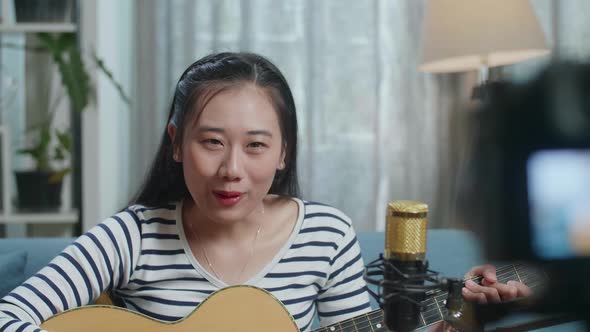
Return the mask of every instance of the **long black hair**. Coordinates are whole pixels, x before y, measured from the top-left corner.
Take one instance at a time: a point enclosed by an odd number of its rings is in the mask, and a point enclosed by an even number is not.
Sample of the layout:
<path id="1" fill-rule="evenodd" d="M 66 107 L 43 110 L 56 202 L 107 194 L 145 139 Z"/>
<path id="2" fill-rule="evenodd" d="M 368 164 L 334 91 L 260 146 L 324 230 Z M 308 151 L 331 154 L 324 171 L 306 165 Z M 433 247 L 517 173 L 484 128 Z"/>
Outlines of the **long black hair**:
<path id="1" fill-rule="evenodd" d="M 202 110 L 207 101 L 220 91 L 226 88 L 242 84 L 253 84 L 266 90 L 278 115 L 285 155 L 285 168 L 277 171 L 269 192 L 268 193 L 294 197 L 299 197 L 299 188 L 297 172 L 297 123 L 295 103 L 290 89 L 286 80 L 278 68 L 265 58 L 257 54 L 224 52 L 206 56 L 191 64 L 181 76 L 177 84 L 168 117 L 168 121 L 162 135 L 161 142 L 148 174 L 140 188 L 130 203 L 151 206 L 157 206 L 178 201 L 190 196 L 184 178 L 182 164 L 173 160 L 173 151 L 182 145 L 183 131 Z M 169 136 L 167 126 L 170 122 L 177 128 L 174 139 Z"/>

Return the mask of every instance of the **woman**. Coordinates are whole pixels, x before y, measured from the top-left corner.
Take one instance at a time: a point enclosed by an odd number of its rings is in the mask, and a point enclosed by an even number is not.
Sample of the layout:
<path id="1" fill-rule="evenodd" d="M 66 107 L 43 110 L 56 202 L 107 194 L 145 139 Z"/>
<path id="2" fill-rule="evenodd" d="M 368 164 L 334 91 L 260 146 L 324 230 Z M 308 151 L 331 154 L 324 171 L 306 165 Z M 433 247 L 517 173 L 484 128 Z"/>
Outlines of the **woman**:
<path id="1" fill-rule="evenodd" d="M 164 321 L 175 321 L 187 315 L 212 292 L 232 284 L 250 284 L 265 289 L 282 301 L 302 331 L 308 331 L 316 311 L 323 326 L 370 311 L 369 299 L 362 276 L 364 268 L 354 230 L 348 217 L 335 208 L 299 199 L 296 165 L 297 123 L 294 101 L 286 80 L 274 65 L 258 55 L 242 53 L 221 53 L 205 57 L 192 64 L 182 75 L 177 85 L 162 141 L 144 185 L 128 208 L 103 222 L 82 236 L 41 271 L 5 297 L 0 304 L 0 330 L 34 331 L 41 322 L 58 312 L 91 303 L 104 291 L 110 291 L 117 296 L 125 307 Z M 480 289 L 474 290 L 473 295 L 493 299 Z M 494 269 L 486 273 L 495 276 Z"/>

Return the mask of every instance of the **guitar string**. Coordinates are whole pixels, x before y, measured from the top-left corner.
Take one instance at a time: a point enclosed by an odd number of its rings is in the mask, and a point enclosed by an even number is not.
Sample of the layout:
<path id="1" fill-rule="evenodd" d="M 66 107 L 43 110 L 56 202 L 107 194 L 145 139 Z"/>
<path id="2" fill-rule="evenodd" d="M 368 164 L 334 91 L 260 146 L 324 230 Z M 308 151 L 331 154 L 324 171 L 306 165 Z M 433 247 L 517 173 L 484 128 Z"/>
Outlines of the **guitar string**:
<path id="1" fill-rule="evenodd" d="M 376 310 L 367 314 L 369 320 L 368 322 L 364 321 L 360 323 L 355 323 L 355 320 L 359 320 L 359 317 L 344 321 L 337 324 L 340 328 L 347 328 L 354 327 L 356 331 L 362 331 L 358 329 L 360 325 L 363 329 L 367 327 L 371 328 L 376 327 L 377 324 L 382 323 L 383 313 L 381 310 Z M 515 278 L 509 278 L 516 276 L 516 271 L 510 271 L 523 264 L 515 264 L 513 265 L 504 267 L 497 269 L 497 278 L 499 281 L 507 279 L 511 280 Z M 430 318 L 437 318 L 441 317 L 437 307 L 426 311 L 427 312 L 422 312 L 422 316 L 426 324 L 420 323 L 420 326 L 434 323 L 437 321 L 430 322 Z M 445 293 L 440 295 L 435 295 L 427 301 L 434 302 L 431 304 L 426 304 L 426 306 L 436 306 L 435 301 L 439 301 L 446 298 Z M 376 318 L 379 320 L 376 324 L 370 321 Z M 476 276 L 470 279 L 476 279 L 481 278 L 481 276 Z M 446 309 L 443 305 L 442 309 L 446 312 Z M 368 326 L 361 326 L 364 322 Z M 329 326 L 324 331 L 328 331 Z M 518 273 L 525 275 L 524 271 L 523 273 Z M 438 290 L 439 292 L 443 292 L 442 290 Z M 369 315 L 373 315 L 372 319 Z M 427 311 L 433 311 L 430 313 Z"/>
<path id="2" fill-rule="evenodd" d="M 497 272 L 504 271 L 508 271 L 513 268 L 510 266 L 506 266 L 508 267 L 503 267 L 498 269 Z M 378 315 L 380 310 L 375 310 L 377 311 L 374 311 L 376 315 Z M 344 321 L 338 324 L 341 325 L 343 323 L 345 323 L 349 321 Z M 442 290 L 438 290 L 438 292 L 443 292 Z M 473 278 L 477 278 L 480 276 L 475 276 L 477 277 L 473 277 Z M 446 299 L 446 295 L 442 295 L 445 297 Z M 436 305 L 434 302 L 432 305 Z M 427 299 L 426 301 L 428 301 Z"/>
<path id="3" fill-rule="evenodd" d="M 440 295 L 442 296 L 438 296 L 433 300 L 427 301 L 432 303 L 425 305 L 425 309 L 422 313 L 422 317 L 423 317 L 425 321 L 429 321 L 434 318 L 440 318 L 441 316 L 437 306 L 434 302 L 434 300 L 439 301 L 437 302 L 442 302 L 446 299 L 447 295 Z M 538 287 L 543 285 L 543 283 L 542 282 L 533 283 L 533 284 L 529 283 L 526 285 L 532 289 L 536 289 Z M 445 312 L 447 310 L 445 309 L 443 304 L 442 308 Z"/>
<path id="4" fill-rule="evenodd" d="M 381 310 L 377 310 L 372 312 L 366 314 L 366 315 L 369 320 L 369 321 L 374 319 L 376 318 L 381 319 L 382 317 L 382 312 Z M 344 327 L 348 327 L 350 326 L 349 322 L 353 322 L 355 319 L 354 317 L 353 319 L 349 319 L 339 323 L 339 325 Z"/>
<path id="5" fill-rule="evenodd" d="M 446 299 L 447 295 L 445 294 L 438 295 L 434 294 L 433 298 L 425 300 L 425 302 L 433 302 L 430 304 L 426 304 L 426 307 L 433 306 L 435 307 L 430 309 L 426 309 L 421 313 L 426 321 L 426 317 L 431 318 L 434 316 L 440 317 L 440 315 L 437 304 L 433 301 L 441 301 L 441 299 Z M 497 276 L 498 280 L 502 282 L 501 279 L 506 280 L 506 279 L 511 280 L 515 280 L 515 278 L 508 278 L 511 276 L 516 276 L 516 273 L 512 271 L 514 266 L 510 265 L 497 269 Z M 513 264 L 516 269 L 517 266 L 521 266 L 524 264 L 516 263 L 518 264 Z M 482 278 L 480 276 L 475 276 L 470 280 Z M 445 293 L 441 290 L 437 290 L 436 293 Z M 440 297 L 440 299 L 436 297 Z"/>
<path id="6" fill-rule="evenodd" d="M 520 267 L 522 271 L 518 272 L 523 282 L 531 276 L 537 279 L 543 279 L 536 276 L 539 274 L 530 273 L 526 266 L 522 270 L 523 264 L 517 264 L 513 266 L 508 266 L 498 269 L 498 280 L 502 282 L 502 280 L 516 280 L 515 276 L 517 276 L 517 271 L 513 271 L 513 269 L 517 269 Z M 423 320 L 426 321 L 426 326 L 434 317 L 433 323 L 440 319 L 441 317 L 438 306 L 434 301 L 440 301 L 446 299 L 447 295 L 443 294 L 439 295 L 434 295 L 433 298 L 427 300 L 424 302 L 431 302 L 425 305 L 426 310 L 423 311 L 422 316 Z M 536 288 L 534 287 L 539 286 L 543 283 L 536 282 L 538 283 L 531 284 L 529 279 L 529 281 L 524 283 L 531 288 Z M 446 312 L 446 308 L 443 306 L 441 309 Z M 482 277 L 481 276 L 475 277 L 473 278 L 477 279 Z M 441 290 L 436 292 L 442 292 Z"/>
<path id="7" fill-rule="evenodd" d="M 334 325 L 330 325 L 323 328 L 327 331 L 331 331 L 330 328 L 331 327 L 337 328 L 337 325 L 340 329 L 344 328 L 348 328 L 355 325 L 354 321 L 362 317 L 356 317 L 338 323 Z M 369 318 L 369 320 L 377 318 L 381 320 L 382 318 L 382 311 L 380 309 L 372 311 L 366 314 L 368 316 L 375 316 L 371 318 Z M 370 324 L 369 327 L 371 326 Z"/>

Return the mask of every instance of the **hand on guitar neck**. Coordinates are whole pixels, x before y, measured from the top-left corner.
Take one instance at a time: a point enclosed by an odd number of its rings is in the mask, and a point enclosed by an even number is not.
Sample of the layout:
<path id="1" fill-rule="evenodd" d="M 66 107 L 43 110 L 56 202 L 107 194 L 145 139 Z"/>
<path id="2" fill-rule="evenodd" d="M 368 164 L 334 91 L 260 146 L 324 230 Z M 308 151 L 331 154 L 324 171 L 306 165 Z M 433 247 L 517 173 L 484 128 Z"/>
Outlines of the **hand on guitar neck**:
<path id="1" fill-rule="evenodd" d="M 494 265 L 487 265 L 475 266 L 469 272 L 465 274 L 464 278 L 466 281 L 462 291 L 463 298 L 468 301 L 481 304 L 494 303 L 498 303 L 513 300 L 517 298 L 533 295 L 532 289 L 520 281 L 514 280 L 499 280 Z M 452 326 L 444 321 L 435 325 L 427 331 L 432 332 L 454 332 L 458 331 Z"/>
<path id="2" fill-rule="evenodd" d="M 496 268 L 492 265 L 483 265 L 472 268 L 465 276 L 466 281 L 465 286 L 462 291 L 463 296 L 466 300 L 482 304 L 491 303 L 498 303 L 515 299 L 516 298 L 532 295 L 532 290 L 523 283 L 515 280 L 510 280 L 505 283 L 499 282 L 496 273 Z M 482 276 L 481 282 L 478 283 L 470 279 L 478 276 Z"/>

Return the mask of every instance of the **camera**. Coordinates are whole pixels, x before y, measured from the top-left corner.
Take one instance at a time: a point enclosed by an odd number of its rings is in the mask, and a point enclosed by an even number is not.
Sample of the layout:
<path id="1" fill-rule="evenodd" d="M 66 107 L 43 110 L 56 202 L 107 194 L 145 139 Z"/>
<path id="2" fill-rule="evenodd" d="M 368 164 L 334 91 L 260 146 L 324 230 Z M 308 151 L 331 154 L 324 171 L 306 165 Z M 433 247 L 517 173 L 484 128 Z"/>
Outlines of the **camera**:
<path id="1" fill-rule="evenodd" d="M 571 313 L 587 321 L 590 314 L 590 284 L 587 279 L 590 275 L 590 64 L 578 63 L 552 63 L 531 80 L 524 83 L 498 82 L 485 85 L 485 95 L 478 107 L 473 110 L 470 132 L 472 140 L 466 175 L 461 173 L 460 210 L 464 212 L 463 217 L 481 239 L 488 259 L 499 260 L 522 261 L 538 265 L 549 277 L 548 286 L 531 311 Z"/>

